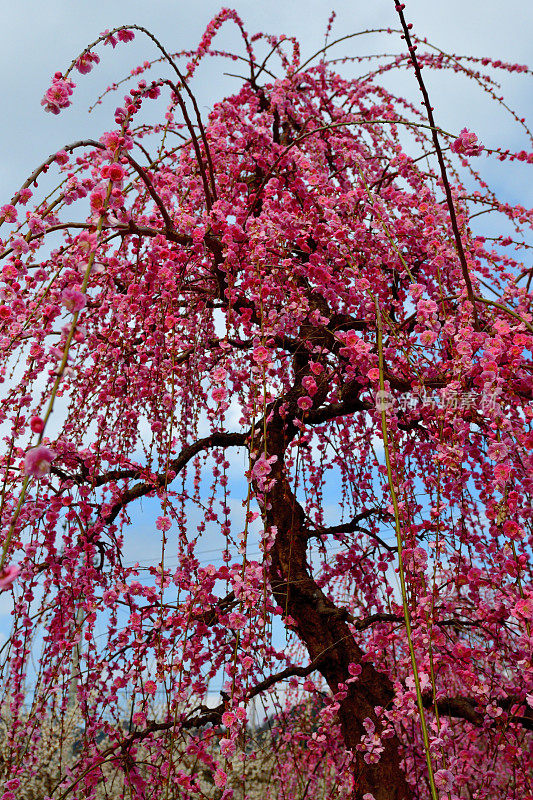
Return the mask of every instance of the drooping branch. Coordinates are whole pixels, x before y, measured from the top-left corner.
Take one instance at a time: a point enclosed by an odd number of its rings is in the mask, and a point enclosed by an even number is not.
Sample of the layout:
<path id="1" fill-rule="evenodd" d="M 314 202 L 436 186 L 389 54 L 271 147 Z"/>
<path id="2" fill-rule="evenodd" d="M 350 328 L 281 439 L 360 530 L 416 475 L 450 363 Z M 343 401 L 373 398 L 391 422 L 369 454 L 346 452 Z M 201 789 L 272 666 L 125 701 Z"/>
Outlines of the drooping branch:
<path id="1" fill-rule="evenodd" d="M 167 470 L 154 476 L 153 480 L 145 481 L 125 490 L 118 500 L 114 504 L 104 518 L 104 524 L 111 524 L 116 517 L 127 504 L 156 490 L 175 478 L 194 456 L 203 451 L 217 447 L 223 448 L 236 446 L 241 447 L 246 445 L 248 433 L 234 433 L 218 432 L 197 441 L 184 449 L 176 458 L 171 460 Z M 120 476 L 115 475 L 115 479 L 129 477 L 134 478 L 139 475 L 138 470 L 122 472 Z M 101 476 L 100 484 L 114 479 L 107 476 Z"/>
<path id="2" fill-rule="evenodd" d="M 469 697 L 458 696 L 437 698 L 436 703 L 431 694 L 426 692 L 423 696 L 423 703 L 426 708 L 430 709 L 436 706 L 440 714 L 462 719 L 476 726 L 482 726 L 487 718 L 486 714 L 489 703 L 483 708 L 479 701 Z M 506 721 L 518 724 L 526 730 L 533 730 L 533 709 L 522 699 L 515 696 L 494 699 L 490 705 L 508 712 L 513 706 L 526 707 L 522 715 L 514 714 Z M 494 724 L 498 725 L 498 718 L 490 717 Z"/>
<path id="3" fill-rule="evenodd" d="M 321 526 L 310 532 L 311 536 L 318 538 L 347 533 L 356 532 L 362 532 L 374 539 L 383 547 L 390 552 L 395 552 L 397 548 L 386 543 L 377 534 L 361 527 L 359 523 L 374 516 L 380 519 L 390 519 L 392 515 L 380 508 L 370 508 L 356 515 L 348 522 L 326 527 Z"/>

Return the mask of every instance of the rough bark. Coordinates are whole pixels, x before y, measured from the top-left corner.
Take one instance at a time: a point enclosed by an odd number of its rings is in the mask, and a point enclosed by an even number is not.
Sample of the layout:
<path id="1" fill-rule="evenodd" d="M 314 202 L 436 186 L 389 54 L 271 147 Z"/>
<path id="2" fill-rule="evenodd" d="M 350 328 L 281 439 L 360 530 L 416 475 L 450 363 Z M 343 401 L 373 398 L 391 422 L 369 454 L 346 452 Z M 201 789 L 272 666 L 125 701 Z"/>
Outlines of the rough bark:
<path id="1" fill-rule="evenodd" d="M 311 534 L 306 527 L 304 512 L 293 493 L 284 472 L 283 456 L 287 443 L 287 427 L 275 411 L 267 435 L 267 453 L 278 457 L 271 474 L 272 484 L 265 497 L 265 521 L 270 526 L 276 526 L 277 532 L 271 552 L 270 581 L 274 597 L 284 613 L 295 620 L 297 633 L 307 649 L 311 660 L 321 658 L 319 669 L 333 693 L 351 677 L 348 669 L 349 663 L 361 663 L 362 672 L 358 681 L 349 685 L 347 696 L 340 704 L 339 717 L 345 745 L 355 756 L 353 800 L 361 800 L 366 793 L 371 793 L 376 800 L 407 800 L 411 794 L 400 764 L 399 743 L 396 737 L 383 739 L 384 750 L 378 763 L 367 764 L 357 746 L 366 732 L 362 722 L 368 717 L 375 725 L 378 734 L 382 728 L 374 710 L 376 706 L 387 707 L 393 699 L 393 687 L 388 676 L 363 659 L 364 653 L 357 643 L 345 619 L 345 612 L 329 599 L 312 578 L 307 559 L 307 545 Z"/>

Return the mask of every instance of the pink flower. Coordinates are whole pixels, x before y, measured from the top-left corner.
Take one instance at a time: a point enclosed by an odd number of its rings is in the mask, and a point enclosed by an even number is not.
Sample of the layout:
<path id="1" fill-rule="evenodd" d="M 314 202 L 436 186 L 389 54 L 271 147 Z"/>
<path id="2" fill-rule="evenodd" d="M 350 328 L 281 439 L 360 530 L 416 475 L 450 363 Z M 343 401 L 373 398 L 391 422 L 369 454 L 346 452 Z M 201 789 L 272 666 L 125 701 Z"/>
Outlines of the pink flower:
<path id="1" fill-rule="evenodd" d="M 17 213 L 16 208 L 12 205 L 8 204 L 1 207 L 0 210 L 0 214 L 8 223 L 12 223 L 16 222 L 17 218 Z"/>
<path id="2" fill-rule="evenodd" d="M 252 471 L 253 475 L 256 479 L 262 479 L 268 475 L 271 471 L 271 464 L 277 460 L 277 456 L 273 456 L 267 459 L 263 453 L 257 460 L 254 466 Z"/>
<path id="3" fill-rule="evenodd" d="M 50 112 L 57 115 L 64 108 L 68 107 L 71 103 L 69 98 L 72 93 L 75 86 L 73 82 L 64 80 L 60 73 L 56 73 L 53 80 L 52 85 L 45 94 L 41 102 L 44 107 L 46 112 Z"/>
<path id="4" fill-rule="evenodd" d="M 31 198 L 33 196 L 31 191 L 29 188 L 25 188 L 20 190 L 19 195 L 19 202 L 24 205 L 28 204 L 27 203 Z"/>
<path id="5" fill-rule="evenodd" d="M 76 243 L 80 250 L 84 252 L 84 253 L 88 253 L 93 250 L 96 244 L 96 234 L 90 233 L 87 231 L 83 231 L 77 238 Z"/>
<path id="6" fill-rule="evenodd" d="M 414 283 L 409 285 L 409 292 L 411 296 L 414 300 L 418 300 L 421 297 L 425 290 L 425 285 Z"/>
<path id="7" fill-rule="evenodd" d="M 478 142 L 476 134 L 467 130 L 466 128 L 463 128 L 459 136 L 451 145 L 451 150 L 456 153 L 468 156 L 479 156 L 483 150 L 483 148 Z"/>
<path id="8" fill-rule="evenodd" d="M 417 313 L 419 318 L 425 318 L 437 312 L 438 308 L 436 303 L 431 299 L 420 299 L 417 304 Z"/>
<path id="9" fill-rule="evenodd" d="M 41 418 L 37 416 L 33 416 L 30 421 L 30 427 L 33 432 L 39 434 L 44 430 L 44 422 Z"/>
<path id="10" fill-rule="evenodd" d="M 231 756 L 235 753 L 236 749 L 235 743 L 231 739 L 227 738 L 222 738 L 219 743 L 221 754 L 227 757 Z"/>
<path id="11" fill-rule="evenodd" d="M 498 463 L 494 468 L 494 475 L 497 482 L 503 483 L 508 480 L 511 470 L 510 466 L 508 464 Z"/>
<path id="12" fill-rule="evenodd" d="M 159 516 L 156 520 L 156 529 L 163 531 L 168 531 L 171 527 L 172 524 L 170 519 L 165 516 Z"/>
<path id="13" fill-rule="evenodd" d="M 131 41 L 135 38 L 135 34 L 131 31 L 127 29 L 119 30 L 117 36 L 119 40 L 125 43 Z"/>
<path id="14" fill-rule="evenodd" d="M 508 449 L 506 445 L 502 442 L 491 442 L 487 450 L 487 454 L 489 458 L 495 461 L 503 461 L 506 457 L 508 453 Z"/>
<path id="15" fill-rule="evenodd" d="M 533 595 L 528 596 L 530 597 L 526 597 L 517 601 L 512 610 L 515 616 L 522 617 L 527 620 L 533 620 Z"/>
<path id="16" fill-rule="evenodd" d="M 102 177 L 106 178 L 113 182 L 121 182 L 124 177 L 124 170 L 122 166 L 118 163 L 114 163 L 109 165 L 105 165 L 102 170 Z"/>
<path id="17" fill-rule="evenodd" d="M 438 770 L 434 776 L 435 780 L 435 784 L 438 788 L 448 792 L 452 791 L 453 787 L 453 774 L 448 770 Z"/>
<path id="18" fill-rule="evenodd" d="M 105 145 L 107 149 L 111 152 L 115 152 L 120 145 L 121 141 L 121 135 L 116 131 L 111 131 L 103 134 L 101 138 L 100 137 L 100 142 Z M 122 142 L 124 141 L 122 138 Z"/>
<path id="19" fill-rule="evenodd" d="M 55 158 L 56 163 L 60 165 L 64 165 L 64 164 L 68 163 L 69 158 L 68 154 L 65 150 L 61 150 L 56 153 Z"/>
<path id="20" fill-rule="evenodd" d="M 308 393 L 312 397 L 317 393 L 318 389 L 316 382 L 311 376 L 307 376 L 303 379 L 302 384 Z"/>
<path id="21" fill-rule="evenodd" d="M 56 455 L 51 449 L 46 446 L 41 444 L 27 451 L 24 463 L 24 471 L 25 475 L 41 479 L 50 473 L 50 466 Z"/>
<path id="22" fill-rule="evenodd" d="M 421 343 L 425 346 L 430 346 L 435 342 L 437 338 L 437 334 L 433 331 L 425 330 L 420 335 L 420 339 Z"/>
<path id="23" fill-rule="evenodd" d="M 220 788 L 225 787 L 227 780 L 227 776 L 225 772 L 218 768 L 215 772 L 214 779 L 215 785 Z"/>
<path id="24" fill-rule="evenodd" d="M 227 392 L 226 387 L 220 386 L 213 389 L 212 393 L 212 397 L 215 402 L 219 403 L 225 400 L 227 396 Z"/>
<path id="25" fill-rule="evenodd" d="M 117 40 L 114 35 L 111 34 L 107 28 L 101 35 L 104 39 L 104 45 L 111 44 L 113 48 L 116 46 Z"/>
<path id="26" fill-rule="evenodd" d="M 237 630 L 242 630 L 246 623 L 246 618 L 244 615 L 237 612 L 231 612 L 228 617 L 228 621 L 231 628 Z"/>
<path id="27" fill-rule="evenodd" d="M 67 310 L 73 313 L 78 312 L 85 307 L 87 301 L 86 296 L 75 287 L 69 287 L 63 290 L 61 297 L 63 305 L 67 308 Z"/>
<path id="28" fill-rule="evenodd" d="M 306 411 L 310 409 L 312 407 L 313 403 L 311 398 L 307 396 L 303 396 L 305 397 L 300 397 L 297 401 L 297 405 L 301 410 Z"/>
<path id="29" fill-rule="evenodd" d="M 29 251 L 29 247 L 27 242 L 23 237 L 19 236 L 12 242 L 12 247 L 14 251 L 18 254 L 25 253 Z"/>
<path id="30" fill-rule="evenodd" d="M 374 751 L 365 753 L 363 757 L 366 763 L 370 764 L 377 763 L 379 762 L 380 758 L 380 752 L 377 750 Z"/>
<path id="31" fill-rule="evenodd" d="M 235 717 L 234 713 L 230 711 L 227 711 L 222 714 L 222 722 L 224 726 L 228 728 L 232 726 L 235 721 Z"/>
<path id="32" fill-rule="evenodd" d="M 4 568 L 0 574 L 0 591 L 4 590 L 11 586 L 16 579 L 20 573 L 21 569 L 19 565 L 12 565 Z"/>
<path id="33" fill-rule="evenodd" d="M 103 187 L 100 187 L 91 193 L 90 199 L 90 203 L 91 209 L 93 213 L 98 214 L 102 212 L 104 208 L 106 200 L 107 192 Z"/>
<path id="34" fill-rule="evenodd" d="M 81 74 L 86 74 L 90 72 L 94 64 L 98 64 L 100 60 L 98 54 L 91 52 L 82 53 L 75 63 L 76 67 Z"/>
<path id="35" fill-rule="evenodd" d="M 266 364 L 270 358 L 270 354 L 268 350 L 263 346 L 257 346 L 253 351 L 252 357 L 257 364 Z"/>
<path id="36" fill-rule="evenodd" d="M 149 680 L 144 683 L 144 691 L 148 694 L 154 696 L 157 690 L 157 685 L 153 680 Z"/>

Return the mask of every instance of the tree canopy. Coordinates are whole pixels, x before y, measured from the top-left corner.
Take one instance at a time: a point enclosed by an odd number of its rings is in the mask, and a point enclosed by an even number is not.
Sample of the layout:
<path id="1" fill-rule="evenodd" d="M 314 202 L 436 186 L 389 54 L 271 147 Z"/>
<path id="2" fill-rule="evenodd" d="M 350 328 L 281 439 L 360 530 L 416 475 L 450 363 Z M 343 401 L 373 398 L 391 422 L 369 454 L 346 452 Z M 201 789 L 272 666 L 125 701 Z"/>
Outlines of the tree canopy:
<path id="1" fill-rule="evenodd" d="M 136 35 L 148 37 L 158 54 L 123 81 L 129 91 L 102 138 L 66 144 L 40 165 L 0 213 L 3 225 L 0 321 L 3 398 L 1 589 L 14 594 L 13 631 L 2 649 L 1 798 L 221 798 L 254 796 L 253 771 L 266 747 L 271 757 L 261 796 L 293 799 L 514 798 L 532 795 L 533 674 L 532 669 L 532 336 L 530 244 L 531 210 L 500 200 L 477 167 L 486 158 L 532 163 L 532 151 L 487 150 L 472 132 L 439 129 L 423 76 L 430 70 L 449 70 L 471 78 L 499 104 L 494 72 L 530 73 L 524 66 L 446 54 L 416 37 L 397 4 L 403 52 L 374 60 L 346 56 L 340 73 L 332 40 L 310 61 L 302 63 L 298 42 L 282 36 L 248 35 L 236 13 L 225 9 L 211 21 L 196 51 L 174 54 L 139 25 L 106 32 L 54 78 L 43 99 L 44 110 L 57 114 L 76 100 L 73 76 L 98 66 L 100 45 L 123 46 Z M 200 61 L 213 54 L 234 61 L 241 87 L 202 118 L 194 93 L 194 75 Z M 145 569 L 122 558 L 133 525 L 161 545 L 161 559 Z M 419 84 L 421 107 L 385 89 L 383 75 L 401 69 Z M 242 32 L 244 56 L 216 51 L 214 39 L 221 24 L 232 21 Z M 268 744 L 254 732 L 251 708 L 262 701 L 274 721 Z M 493 236 L 476 232 L 477 216 L 491 212 Z M 167 108 L 154 123 L 150 109 L 164 98 Z M 42 753 L 54 749 L 47 779 Z M 530 144 L 527 122 L 511 112 Z M 222 687 L 214 704 L 208 688 L 215 683 Z M 206 564 L 205 541 L 218 548 Z"/>

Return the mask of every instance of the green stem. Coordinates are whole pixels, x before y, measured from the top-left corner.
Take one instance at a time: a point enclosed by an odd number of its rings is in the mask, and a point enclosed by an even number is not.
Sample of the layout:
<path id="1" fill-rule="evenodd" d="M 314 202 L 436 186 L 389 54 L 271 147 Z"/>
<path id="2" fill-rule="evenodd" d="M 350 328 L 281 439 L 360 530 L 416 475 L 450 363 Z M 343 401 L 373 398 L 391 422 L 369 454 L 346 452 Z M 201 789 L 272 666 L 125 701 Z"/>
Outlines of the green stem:
<path id="1" fill-rule="evenodd" d="M 413 644 L 410 614 L 407 598 L 407 591 L 402 554 L 402 537 L 399 508 L 393 479 L 388 440 L 386 410 L 382 405 L 381 412 L 381 418 L 384 448 L 388 480 L 393 505 L 398 553 L 398 562 L 404 618 L 408 641 L 409 650 L 416 691 L 417 702 L 420 718 L 432 800 L 439 800 L 435 784 L 431 756 L 429 738 L 415 653 Z M 376 297 L 375 302 L 376 307 L 380 380 L 380 390 L 384 393 L 383 337 L 381 315 L 379 304 Z"/>

